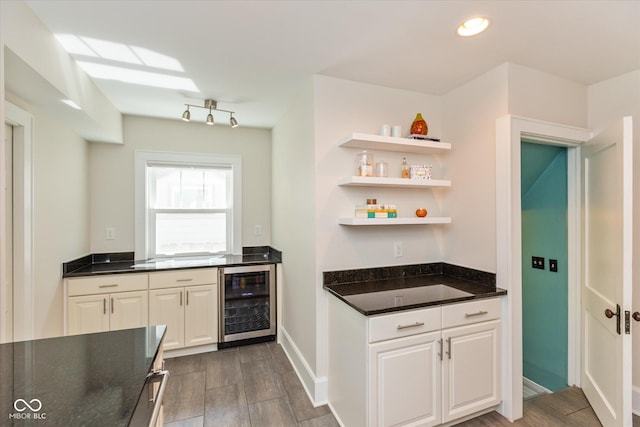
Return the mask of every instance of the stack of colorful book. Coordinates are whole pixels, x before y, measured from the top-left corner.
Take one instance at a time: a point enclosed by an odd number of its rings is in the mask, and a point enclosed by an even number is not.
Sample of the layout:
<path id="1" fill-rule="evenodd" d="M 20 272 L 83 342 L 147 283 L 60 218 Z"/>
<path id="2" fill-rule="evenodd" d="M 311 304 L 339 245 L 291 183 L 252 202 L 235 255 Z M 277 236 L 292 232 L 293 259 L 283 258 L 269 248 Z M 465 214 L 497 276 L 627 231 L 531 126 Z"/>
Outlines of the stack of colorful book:
<path id="1" fill-rule="evenodd" d="M 377 204 L 373 205 L 357 205 L 355 211 L 355 218 L 397 218 L 397 211 L 395 205 L 380 205 Z"/>

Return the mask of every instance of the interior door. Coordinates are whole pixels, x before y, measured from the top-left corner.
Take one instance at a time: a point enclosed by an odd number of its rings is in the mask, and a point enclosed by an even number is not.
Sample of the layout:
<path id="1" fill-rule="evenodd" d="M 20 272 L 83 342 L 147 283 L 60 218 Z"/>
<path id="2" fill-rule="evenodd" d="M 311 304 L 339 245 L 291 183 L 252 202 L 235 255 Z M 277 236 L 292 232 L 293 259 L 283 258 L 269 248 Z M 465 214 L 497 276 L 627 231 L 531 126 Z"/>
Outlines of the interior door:
<path id="1" fill-rule="evenodd" d="M 582 304 L 583 339 L 582 358 L 582 385 L 585 394 L 604 427 L 632 427 L 631 338 L 629 331 L 625 331 L 625 314 L 631 311 L 632 280 L 632 117 L 625 117 L 613 126 L 586 143 L 582 150 L 583 198 L 583 271 Z"/>

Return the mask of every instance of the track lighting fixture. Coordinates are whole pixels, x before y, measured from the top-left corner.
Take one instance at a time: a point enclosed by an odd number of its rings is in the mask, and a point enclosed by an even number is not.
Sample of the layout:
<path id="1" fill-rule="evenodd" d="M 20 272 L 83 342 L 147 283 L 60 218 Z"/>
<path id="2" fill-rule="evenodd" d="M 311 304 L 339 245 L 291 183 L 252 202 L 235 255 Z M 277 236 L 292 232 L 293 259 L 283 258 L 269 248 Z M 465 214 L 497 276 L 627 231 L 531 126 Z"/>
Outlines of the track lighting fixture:
<path id="1" fill-rule="evenodd" d="M 234 112 L 217 108 L 217 101 L 210 99 L 205 99 L 204 102 L 204 106 L 200 106 L 191 104 L 184 104 L 187 108 L 182 115 L 182 120 L 186 121 L 190 121 L 190 112 L 189 108 L 194 107 L 206 109 L 209 109 L 209 114 L 207 115 L 206 122 L 207 125 L 214 125 L 214 118 L 212 114 L 213 110 L 217 111 L 226 112 L 230 114 L 230 120 L 229 122 L 231 127 L 234 128 L 238 127 L 238 122 L 233 116 Z"/>

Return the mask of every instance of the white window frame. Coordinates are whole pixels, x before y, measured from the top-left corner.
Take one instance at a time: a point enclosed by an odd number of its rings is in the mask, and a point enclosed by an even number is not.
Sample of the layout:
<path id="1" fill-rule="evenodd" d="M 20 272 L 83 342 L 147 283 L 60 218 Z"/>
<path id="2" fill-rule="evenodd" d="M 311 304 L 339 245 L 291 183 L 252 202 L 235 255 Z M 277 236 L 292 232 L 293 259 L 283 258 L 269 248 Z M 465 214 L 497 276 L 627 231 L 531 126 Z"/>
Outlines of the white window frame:
<path id="1" fill-rule="evenodd" d="M 232 170 L 232 213 L 227 231 L 231 230 L 230 249 L 230 254 L 242 254 L 242 162 L 240 156 L 148 151 L 137 150 L 135 154 L 135 259 L 144 260 L 149 258 L 151 244 L 155 239 L 149 235 L 149 217 L 147 210 L 149 197 L 147 191 L 148 186 L 147 169 L 149 165 L 155 166 L 159 165 L 195 167 L 226 167 Z"/>

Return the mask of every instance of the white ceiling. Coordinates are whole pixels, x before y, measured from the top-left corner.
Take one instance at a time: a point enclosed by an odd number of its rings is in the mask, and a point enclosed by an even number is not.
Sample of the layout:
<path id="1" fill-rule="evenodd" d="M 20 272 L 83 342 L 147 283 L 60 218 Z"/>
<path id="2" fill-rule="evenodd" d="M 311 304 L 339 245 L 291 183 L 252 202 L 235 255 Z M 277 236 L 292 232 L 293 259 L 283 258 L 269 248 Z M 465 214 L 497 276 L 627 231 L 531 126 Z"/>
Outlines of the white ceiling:
<path id="1" fill-rule="evenodd" d="M 640 1 L 505 1 L 223 1 L 163 1 L 27 0 L 28 4 L 54 34 L 72 34 L 145 48 L 175 58 L 182 64 L 184 71 L 170 74 L 192 78 L 199 90 L 197 94 L 96 79 L 96 83 L 121 113 L 178 119 L 184 109 L 183 103 L 202 104 L 205 98 L 217 99 L 219 108 L 235 111 L 241 126 L 272 127 L 290 102 L 300 84 L 315 74 L 440 95 L 507 61 L 534 68 L 588 85 L 640 68 Z M 461 38 L 454 32 L 461 21 L 475 15 L 490 17 L 492 24 L 484 34 L 470 38 Z M 203 111 L 192 111 L 192 118 L 207 115 Z M 227 123 L 228 114 L 215 119 Z"/>

